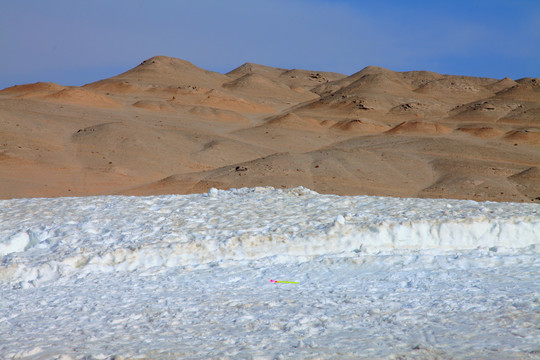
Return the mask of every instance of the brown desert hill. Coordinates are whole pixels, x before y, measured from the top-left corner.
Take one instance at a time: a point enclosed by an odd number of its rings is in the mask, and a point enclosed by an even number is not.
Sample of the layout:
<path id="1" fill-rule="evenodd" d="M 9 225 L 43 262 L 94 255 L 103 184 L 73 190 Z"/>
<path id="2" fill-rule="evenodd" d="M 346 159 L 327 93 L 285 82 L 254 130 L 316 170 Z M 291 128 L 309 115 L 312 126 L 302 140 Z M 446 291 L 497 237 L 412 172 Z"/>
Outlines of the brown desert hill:
<path id="1" fill-rule="evenodd" d="M 154 100 L 140 100 L 136 102 L 132 105 L 135 107 L 152 111 L 172 111 L 173 107 L 168 103 L 164 101 Z"/>
<path id="2" fill-rule="evenodd" d="M 476 100 L 488 97 L 494 95 L 494 92 L 486 88 L 497 81 L 497 79 L 481 78 L 477 78 L 465 76 L 455 76 L 447 75 L 439 79 L 427 83 L 414 90 L 418 93 L 440 98 L 444 96 L 450 102 L 455 103 L 459 103 L 469 99 Z"/>
<path id="3" fill-rule="evenodd" d="M 516 188 L 523 194 L 527 194 L 532 197 L 536 195 L 537 193 L 538 184 L 540 183 L 540 167 L 531 167 L 519 173 L 509 177 L 508 179 L 512 182 L 516 184 Z M 533 200 L 540 201 L 538 197 Z"/>
<path id="4" fill-rule="evenodd" d="M 205 106 L 207 106 L 229 110 L 247 114 L 258 113 L 274 113 L 275 109 L 266 102 L 262 102 L 258 103 L 252 100 L 253 99 L 248 100 L 242 97 L 235 96 L 232 94 L 218 90 L 212 89 L 204 94 L 203 99 L 198 103 Z"/>
<path id="5" fill-rule="evenodd" d="M 312 90 L 321 96 L 328 95 L 334 93 L 339 90 L 347 87 L 356 81 L 365 76 L 375 75 L 376 76 L 389 76 L 391 77 L 394 72 L 388 69 L 376 66 L 367 66 L 361 70 L 349 76 L 344 77 L 318 85 Z"/>
<path id="6" fill-rule="evenodd" d="M 383 124 L 379 122 L 367 119 L 354 119 L 350 120 L 346 120 L 338 122 L 330 126 L 333 129 L 338 129 L 342 131 L 356 133 L 361 134 L 365 134 L 378 133 L 386 131 L 390 129 L 389 126 Z"/>
<path id="7" fill-rule="evenodd" d="M 526 107 L 521 103 L 518 108 L 508 113 L 508 114 L 497 120 L 497 123 L 502 124 L 507 124 L 513 127 L 519 126 L 528 127 L 538 127 L 538 120 L 540 117 L 540 107 L 538 107 L 538 103 L 528 103 Z"/>
<path id="8" fill-rule="evenodd" d="M 293 70 L 288 70 L 280 74 L 279 79 L 282 82 L 288 85 L 293 89 L 298 88 L 303 89 L 307 91 L 312 91 L 314 88 L 323 84 L 345 78 L 346 76 L 342 74 L 333 72 L 321 71 L 313 71 L 297 69 L 291 69 Z"/>
<path id="9" fill-rule="evenodd" d="M 144 89 L 126 80 L 106 79 L 92 83 L 84 85 L 84 87 L 96 91 L 108 93 L 113 93 L 117 95 L 127 94 L 131 94 L 142 91 Z"/>
<path id="10" fill-rule="evenodd" d="M 342 94 L 371 93 L 390 94 L 396 96 L 409 96 L 414 95 L 410 86 L 405 82 L 400 74 L 396 72 L 387 69 L 374 67 L 369 67 L 366 71 L 362 71 L 356 74 L 361 76 L 356 80 L 336 92 L 335 95 Z"/>
<path id="11" fill-rule="evenodd" d="M 368 150 L 357 149 L 330 148 L 326 150 L 318 150 L 302 153 L 284 152 L 237 164 L 195 174 L 176 175 L 141 188 L 129 190 L 126 194 L 153 193 L 168 193 L 171 187 L 188 187 L 190 192 L 200 192 L 212 187 L 221 188 L 242 187 L 266 186 L 270 183 L 277 188 L 287 188 L 301 186 L 318 189 L 319 192 L 343 195 L 362 194 L 377 195 L 392 189 L 395 196 L 414 196 L 420 190 L 430 183 L 431 178 L 429 165 L 413 157 L 404 162 L 403 157 L 378 154 Z M 408 186 L 403 186 L 404 180 Z"/>
<path id="12" fill-rule="evenodd" d="M 505 78 L 485 86 L 486 88 L 487 89 L 495 93 L 497 93 L 506 89 L 509 89 L 514 86 L 518 84 L 518 83 L 511 79 L 507 77 L 505 77 Z"/>
<path id="13" fill-rule="evenodd" d="M 398 77 L 391 74 L 379 73 L 381 74 L 371 74 L 365 75 L 343 88 L 325 97 L 322 101 L 326 100 L 330 103 L 352 103 L 356 100 L 359 108 L 364 110 L 364 108 L 376 110 L 383 110 L 387 111 L 403 102 L 409 102 L 416 97 L 412 90 Z M 363 102 L 367 104 L 363 108 L 360 106 Z"/>
<path id="14" fill-rule="evenodd" d="M 121 104 L 108 96 L 100 94 L 90 90 L 74 86 L 69 87 L 49 82 L 39 82 L 34 84 L 18 85 L 4 89 L 0 93 L 4 94 L 8 94 L 20 99 L 29 98 L 40 99 L 59 102 L 59 103 L 74 104 L 83 106 L 96 107 L 112 108 L 121 106 Z"/>
<path id="15" fill-rule="evenodd" d="M 61 103 L 65 103 L 83 106 L 102 108 L 113 108 L 120 107 L 121 104 L 108 96 L 96 93 L 82 88 L 74 87 L 63 89 L 55 93 L 46 96 L 44 99 Z"/>
<path id="16" fill-rule="evenodd" d="M 1 90 L 1 93 L 5 94 L 9 94 L 21 97 L 30 96 L 37 96 L 51 93 L 61 91 L 67 87 L 54 83 L 50 82 L 38 82 L 36 83 L 20 85 L 17 85 Z"/>
<path id="17" fill-rule="evenodd" d="M 409 84 L 412 89 L 418 89 L 427 84 L 441 79 L 446 76 L 434 72 L 428 71 L 407 71 L 401 73 L 401 77 L 405 82 Z"/>
<path id="18" fill-rule="evenodd" d="M 497 92 L 497 96 L 503 98 L 516 99 L 516 100 L 536 102 L 540 101 L 540 79 L 536 78 L 524 78 L 516 81 L 515 85 Z"/>
<path id="19" fill-rule="evenodd" d="M 274 93 L 289 92 L 290 88 L 284 84 L 267 77 L 254 73 L 249 73 L 229 82 L 223 84 L 223 87 L 230 89 L 247 93 L 251 95 L 258 96 L 256 95 L 264 96 L 269 93 L 270 97 Z"/>
<path id="20" fill-rule="evenodd" d="M 218 122 L 222 121 L 224 122 L 241 124 L 246 125 L 251 122 L 247 117 L 233 111 L 216 108 L 205 106 L 194 106 L 187 112 L 193 115 L 199 119 L 206 119 L 212 122 Z"/>
<path id="21" fill-rule="evenodd" d="M 307 187 L 319 192 L 346 195 L 358 194 L 415 197 L 436 197 L 481 200 L 540 202 L 540 91 L 538 78 L 494 79 L 440 74 L 427 71 L 398 72 L 375 66 L 369 66 L 349 76 L 330 72 L 279 68 L 247 63 L 225 74 L 207 71 L 181 59 L 157 56 L 124 73 L 80 87 L 45 83 L 19 85 L 0 91 L 0 198 L 113 194 L 143 195 L 204 192 L 213 187 L 226 189 L 246 186 Z"/>
<path id="22" fill-rule="evenodd" d="M 389 130 L 387 133 L 390 134 L 422 134 L 433 135 L 446 134 L 451 133 L 452 129 L 444 125 L 436 123 L 425 121 L 406 121 Z"/>
<path id="23" fill-rule="evenodd" d="M 540 128 L 531 128 L 533 129 L 528 129 L 514 130 L 507 133 L 504 137 L 505 140 L 515 144 L 516 146 L 520 144 L 540 145 Z"/>
<path id="24" fill-rule="evenodd" d="M 321 95 L 321 99 L 309 105 L 305 110 L 322 111 L 326 109 L 332 109 L 332 115 L 342 114 L 347 117 L 353 114 L 359 117 L 369 117 L 376 120 L 388 121 L 395 125 L 406 119 L 414 119 L 428 117 L 443 117 L 453 105 L 449 104 L 445 100 L 420 94 L 416 92 L 417 88 L 434 81 L 438 81 L 445 76 L 427 72 L 409 72 L 401 73 L 374 66 L 370 66 L 348 77 L 316 87 L 313 91 Z"/>
<path id="25" fill-rule="evenodd" d="M 278 68 L 252 63 L 245 63 L 225 74 L 233 79 L 237 79 L 245 75 L 251 74 L 255 74 L 263 76 L 270 79 L 274 79 L 287 70 L 288 69 Z"/>
<path id="26" fill-rule="evenodd" d="M 321 128 L 321 124 L 317 120 L 306 118 L 302 118 L 297 115 L 293 113 L 289 113 L 282 116 L 281 115 L 268 121 L 266 124 L 269 126 L 276 126 L 278 127 L 294 129 L 306 131 L 319 131 Z"/>
<path id="27" fill-rule="evenodd" d="M 300 91 L 295 91 L 285 84 L 273 79 L 254 73 L 249 73 L 230 82 L 223 84 L 223 87 L 235 93 L 250 97 L 255 97 L 267 99 L 277 99 L 291 103 L 292 102 L 301 102 L 316 98 L 319 96 L 310 92 Z"/>
<path id="28" fill-rule="evenodd" d="M 479 121 L 496 123 L 498 119 L 502 118 L 514 111 L 520 109 L 524 109 L 524 105 L 511 99 L 503 99 L 495 97 L 488 100 L 482 100 L 457 106 L 449 112 L 450 117 L 460 122 L 464 122 Z"/>
<path id="29" fill-rule="evenodd" d="M 218 87 L 223 83 L 230 80 L 228 76 L 218 73 L 202 69 L 187 61 L 179 59 L 163 56 L 156 56 L 142 62 L 141 64 L 134 68 L 109 79 L 114 80 L 126 81 L 133 84 L 170 86 L 193 85 L 210 88 L 214 88 Z"/>
<path id="30" fill-rule="evenodd" d="M 505 133 L 501 130 L 488 126 L 483 126 L 479 127 L 461 127 L 455 130 L 460 131 L 477 137 L 484 138 L 496 138 L 501 136 Z"/>
<path id="31" fill-rule="evenodd" d="M 252 74 L 262 76 L 268 79 L 274 80 L 293 88 L 298 88 L 306 90 L 311 90 L 321 84 L 345 78 L 348 76 L 339 73 L 322 71 L 315 71 L 296 69 L 289 69 L 277 68 L 251 63 L 246 63 L 231 71 L 225 74 L 234 79 L 237 79 L 243 76 Z"/>

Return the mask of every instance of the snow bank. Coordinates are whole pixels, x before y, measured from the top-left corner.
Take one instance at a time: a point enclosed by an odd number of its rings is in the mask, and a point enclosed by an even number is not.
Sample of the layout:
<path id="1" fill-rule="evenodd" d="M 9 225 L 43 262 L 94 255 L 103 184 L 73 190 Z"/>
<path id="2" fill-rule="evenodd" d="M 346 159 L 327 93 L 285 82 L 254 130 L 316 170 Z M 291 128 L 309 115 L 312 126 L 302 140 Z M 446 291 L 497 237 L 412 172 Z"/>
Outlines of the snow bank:
<path id="1" fill-rule="evenodd" d="M 537 253 L 540 243 L 540 205 L 432 199 L 408 199 L 362 196 L 344 197 L 319 194 L 301 187 L 287 190 L 268 188 L 240 189 L 226 191 L 213 189 L 207 194 L 142 197 L 105 196 L 80 198 L 38 199 L 20 199 L 0 201 L 0 281 L 24 286 L 75 274 L 79 275 L 97 272 L 125 271 L 202 265 L 221 266 L 252 261 L 301 262 L 320 256 L 357 256 L 403 251 L 435 250 L 440 252 L 454 250 L 486 249 L 510 252 L 526 247 Z"/>
<path id="2" fill-rule="evenodd" d="M 135 197 L 108 196 L 84 198 L 0 200 L 0 358 L 5 359 L 309 359 L 384 359 L 411 358 L 537 359 L 539 352 L 540 258 L 538 254 L 540 206 L 532 204 L 480 203 L 469 201 L 405 199 L 360 196 L 350 197 L 320 195 L 303 188 L 284 190 L 260 188 L 225 191 L 213 189 L 206 195 Z M 270 283 L 270 279 L 293 281 L 297 284 Z"/>

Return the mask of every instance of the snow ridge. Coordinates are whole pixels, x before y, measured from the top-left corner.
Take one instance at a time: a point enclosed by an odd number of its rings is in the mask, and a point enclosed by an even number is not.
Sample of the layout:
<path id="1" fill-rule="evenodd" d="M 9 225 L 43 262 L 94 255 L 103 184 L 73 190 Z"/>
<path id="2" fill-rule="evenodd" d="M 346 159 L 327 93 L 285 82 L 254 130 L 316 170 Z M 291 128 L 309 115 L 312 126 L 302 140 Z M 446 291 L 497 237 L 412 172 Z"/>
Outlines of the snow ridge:
<path id="1" fill-rule="evenodd" d="M 263 188 L 223 190 L 211 189 L 208 194 L 143 197 L 105 196 L 80 198 L 0 200 L 0 282 L 26 287 L 68 276 L 78 276 L 98 272 L 137 271 L 178 267 L 223 266 L 248 262 L 297 263 L 320 257 L 359 257 L 401 252 L 476 250 L 498 252 L 514 252 L 524 248 L 536 254 L 540 248 L 540 205 L 432 199 L 408 199 L 362 196 L 344 197 L 318 194 L 308 189 L 300 187 L 286 190 Z"/>

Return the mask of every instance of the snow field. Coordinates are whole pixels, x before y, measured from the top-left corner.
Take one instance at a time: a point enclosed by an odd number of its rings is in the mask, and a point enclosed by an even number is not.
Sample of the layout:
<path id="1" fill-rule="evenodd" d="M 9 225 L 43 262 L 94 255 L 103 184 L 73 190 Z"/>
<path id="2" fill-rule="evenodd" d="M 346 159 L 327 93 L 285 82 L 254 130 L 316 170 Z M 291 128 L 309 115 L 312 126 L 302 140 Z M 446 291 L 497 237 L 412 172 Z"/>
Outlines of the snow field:
<path id="1" fill-rule="evenodd" d="M 320 195 L 303 188 L 284 190 L 259 188 L 224 191 L 213 189 L 206 195 L 135 197 L 110 196 L 50 199 L 19 199 L 0 201 L 0 358 L 13 359 L 312 359 L 415 359 L 456 358 L 495 359 L 537 359 L 540 353 L 540 206 L 535 204 L 481 203 L 470 201 Z M 270 279 L 298 281 L 298 284 L 273 284 Z"/>
<path id="2" fill-rule="evenodd" d="M 203 195 L 145 197 L 105 197 L 13 200 L 1 202 L 4 210 L 0 228 L 0 256 L 4 255 L 0 275 L 0 281 L 29 286 L 75 273 L 126 271 L 156 267 L 198 266 L 202 264 L 257 260 L 270 257 L 279 262 L 306 261 L 314 256 L 342 254 L 376 253 L 400 250 L 445 250 L 488 248 L 513 249 L 540 245 L 540 206 L 534 204 L 478 203 L 472 201 L 407 199 L 372 197 L 343 197 L 317 194 L 307 189 L 298 188 L 285 191 L 268 188 L 223 191 L 214 189 Z"/>
<path id="3" fill-rule="evenodd" d="M 92 273 L 77 279 L 65 277 L 41 287 L 13 290 L 3 287 L 0 311 L 5 316 L 0 323 L 0 353 L 4 358 L 43 359 L 63 358 L 84 359 L 140 358 L 145 359 L 201 359 L 216 358 L 239 359 L 374 359 L 418 358 L 535 359 L 538 355 L 540 297 L 538 283 L 539 263 L 531 254 L 508 255 L 507 265 L 490 266 L 489 254 L 459 252 L 435 257 L 421 254 L 389 255 L 377 260 L 371 254 L 361 262 L 341 257 L 323 257 L 299 264 L 257 264 L 190 270 L 169 268 L 164 271 L 150 270 L 143 272 Z M 269 278 L 300 281 L 298 285 L 270 283 Z M 487 267 L 473 265 L 479 260 Z"/>

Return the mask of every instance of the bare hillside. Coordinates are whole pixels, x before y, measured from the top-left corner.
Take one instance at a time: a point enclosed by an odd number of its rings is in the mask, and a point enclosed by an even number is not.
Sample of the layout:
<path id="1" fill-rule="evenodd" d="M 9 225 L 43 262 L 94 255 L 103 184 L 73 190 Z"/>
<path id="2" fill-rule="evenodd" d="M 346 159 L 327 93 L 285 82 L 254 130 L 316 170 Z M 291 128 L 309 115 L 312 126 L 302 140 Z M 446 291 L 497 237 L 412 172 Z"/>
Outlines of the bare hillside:
<path id="1" fill-rule="evenodd" d="M 540 79 L 493 79 L 439 74 L 426 71 L 398 72 L 371 65 L 350 76 L 331 72 L 276 68 L 247 63 L 225 74 L 204 70 L 184 60 L 161 56 L 156 56 L 119 75 L 80 87 L 45 83 L 19 85 L 0 91 L 0 198 L 75 196 L 106 194 L 142 195 L 203 192 L 212 187 L 227 189 L 248 186 L 272 186 L 278 188 L 304 186 L 319 192 L 346 195 L 361 194 L 409 197 L 436 197 L 480 200 L 540 202 Z"/>

